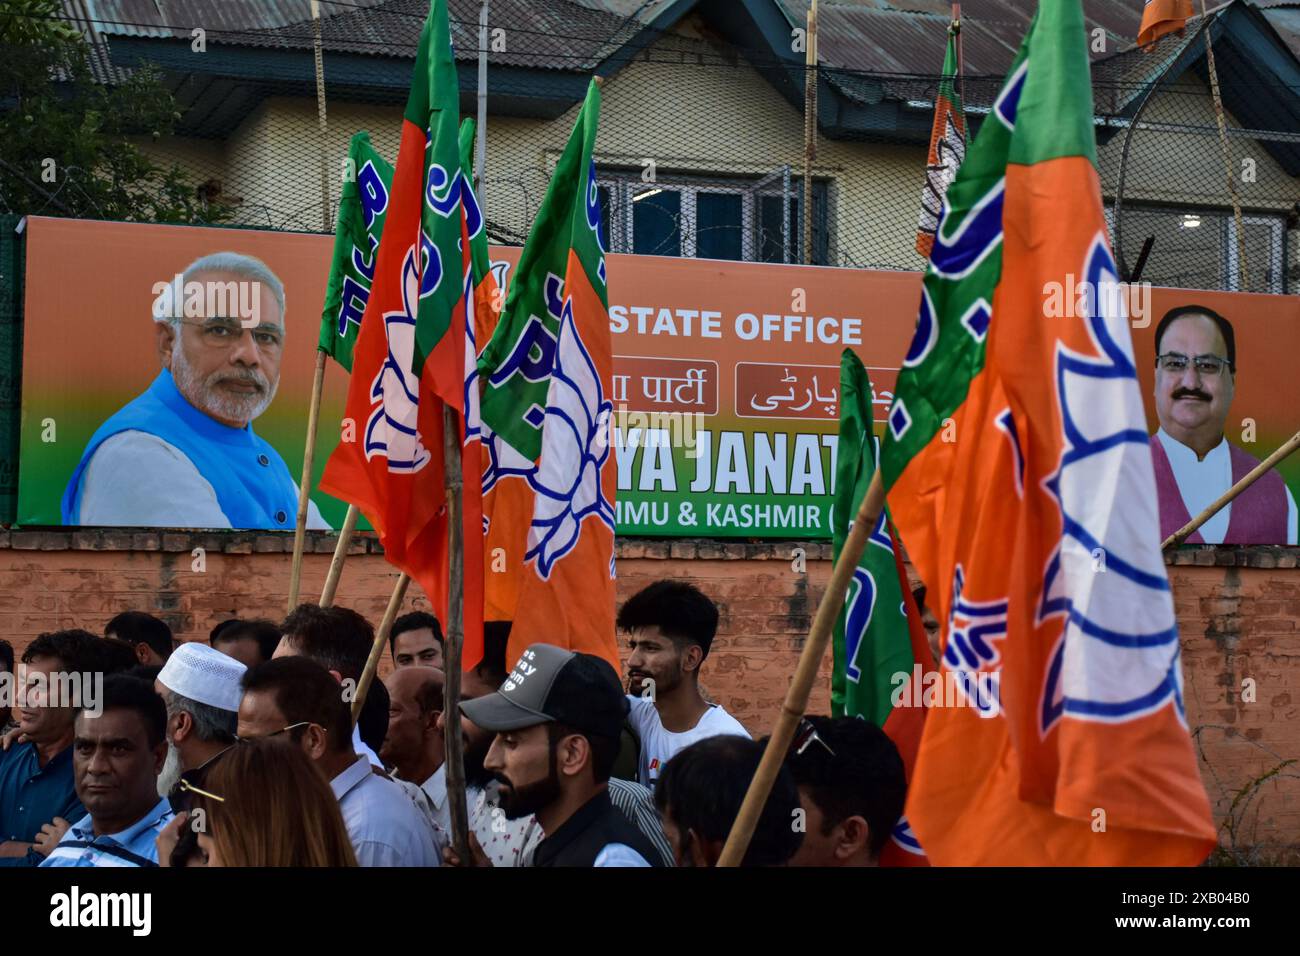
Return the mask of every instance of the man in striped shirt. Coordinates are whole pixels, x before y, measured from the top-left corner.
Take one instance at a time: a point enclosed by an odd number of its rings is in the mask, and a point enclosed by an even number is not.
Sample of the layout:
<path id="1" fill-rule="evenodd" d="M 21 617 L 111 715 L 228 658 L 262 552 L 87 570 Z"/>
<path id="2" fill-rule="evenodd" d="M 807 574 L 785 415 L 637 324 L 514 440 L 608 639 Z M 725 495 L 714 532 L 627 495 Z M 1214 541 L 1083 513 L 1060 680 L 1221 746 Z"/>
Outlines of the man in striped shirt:
<path id="1" fill-rule="evenodd" d="M 167 718 L 164 702 L 146 682 L 120 674 L 106 677 L 97 707 L 87 706 L 76 717 L 73 747 L 73 762 L 76 793 L 89 814 L 72 824 L 41 867 L 149 867 L 158 865 L 156 838 L 173 816 L 168 801 L 157 794 L 157 779 L 166 758 L 165 730 Z"/>

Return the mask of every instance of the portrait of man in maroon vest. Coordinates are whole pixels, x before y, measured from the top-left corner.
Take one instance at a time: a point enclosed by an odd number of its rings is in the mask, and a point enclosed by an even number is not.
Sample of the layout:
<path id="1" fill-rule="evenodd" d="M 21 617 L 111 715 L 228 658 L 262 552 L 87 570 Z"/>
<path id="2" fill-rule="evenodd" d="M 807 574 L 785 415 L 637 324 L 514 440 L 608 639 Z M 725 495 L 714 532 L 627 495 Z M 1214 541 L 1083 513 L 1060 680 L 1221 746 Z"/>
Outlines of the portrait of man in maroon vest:
<path id="1" fill-rule="evenodd" d="M 1224 429 L 1235 392 L 1237 347 L 1231 322 L 1208 307 L 1185 304 L 1164 314 L 1155 331 L 1156 363 L 1155 398 L 1159 427 L 1151 442 L 1158 497 L 1161 537 L 1167 537 L 1192 520 L 1258 464 L 1259 460 L 1225 438 Z M 1297 544 L 1297 508 L 1295 498 L 1277 471 L 1272 469 L 1186 539 L 1189 544 Z"/>

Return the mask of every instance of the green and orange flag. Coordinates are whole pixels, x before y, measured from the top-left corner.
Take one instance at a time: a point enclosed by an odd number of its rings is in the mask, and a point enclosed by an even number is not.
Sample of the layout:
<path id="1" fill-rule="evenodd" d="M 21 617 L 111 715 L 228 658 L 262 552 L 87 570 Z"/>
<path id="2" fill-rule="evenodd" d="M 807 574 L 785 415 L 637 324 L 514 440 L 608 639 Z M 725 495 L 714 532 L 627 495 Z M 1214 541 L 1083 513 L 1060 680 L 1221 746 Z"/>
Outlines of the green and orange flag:
<path id="1" fill-rule="evenodd" d="M 959 67 L 957 40 L 959 25 L 955 22 L 949 28 L 947 45 L 937 94 L 926 168 L 926 181 L 923 188 L 918 229 L 915 247 L 922 256 L 929 258 L 945 195 L 965 157 L 967 133 L 962 106 L 955 82 Z"/>
<path id="2" fill-rule="evenodd" d="M 350 141 L 347 176 L 342 186 L 330 275 L 322 316 L 318 348 L 334 359 L 346 370 L 351 371 L 353 351 L 373 282 L 377 251 L 387 213 L 393 169 L 371 145 L 369 134 L 363 131 L 355 134 Z"/>
<path id="3" fill-rule="evenodd" d="M 605 657 L 616 669 L 620 668 L 614 634 L 614 510 L 616 471 L 612 440 L 612 362 L 605 257 L 593 153 L 600 102 L 599 85 L 593 79 L 519 259 L 497 329 L 478 362 L 484 382 L 481 412 L 488 463 L 483 482 L 488 554 L 501 547 L 507 574 L 489 574 L 487 603 L 490 615 L 507 612 L 514 621 L 508 653 L 512 660 L 532 642 L 542 641 Z M 499 579 L 504 592 L 493 601 Z"/>
<path id="4" fill-rule="evenodd" d="M 1215 830 L 1185 720 L 1180 651 L 1171 593 L 1160 550 L 1154 475 L 1128 323 L 1107 236 L 1096 165 L 1086 36 L 1080 0 L 1043 0 L 1009 75 L 947 195 L 926 277 L 915 336 L 902 365 L 880 460 L 892 516 L 942 626 L 944 706 L 929 707 L 905 812 L 932 863 L 939 865 L 1197 865 L 1215 844 Z M 1054 288 L 1085 289 L 1067 317 L 1048 317 L 1046 303 Z"/>
<path id="5" fill-rule="evenodd" d="M 479 489 L 480 455 L 477 439 L 464 423 L 475 370 L 466 327 L 473 324 L 465 289 L 472 281 L 471 245 L 484 226 L 469 182 L 462 173 L 458 125 L 459 89 L 450 38 L 446 0 L 434 0 L 422 31 L 370 289 L 352 354 L 353 364 L 340 442 L 327 464 L 320 489 L 358 506 L 378 533 L 388 561 L 411 576 L 423 588 L 441 621 L 447 621 L 450 564 L 444 474 L 444 406 L 453 408 L 463 476 L 464 580 L 464 667 L 472 667 L 482 656 L 482 520 Z"/>
<path id="6" fill-rule="evenodd" d="M 852 578 L 833 636 L 832 715 L 859 717 L 881 727 L 896 744 L 910 778 L 925 719 L 925 676 L 934 673 L 934 663 L 919 610 L 915 604 L 886 509 L 878 520 Z M 872 385 L 860 360 L 851 349 L 844 349 L 841 362 L 840 419 L 832 526 L 833 553 L 837 562 L 858 508 L 876 470 Z M 881 865 L 925 865 L 925 855 L 905 819 L 900 820 L 881 855 Z"/>

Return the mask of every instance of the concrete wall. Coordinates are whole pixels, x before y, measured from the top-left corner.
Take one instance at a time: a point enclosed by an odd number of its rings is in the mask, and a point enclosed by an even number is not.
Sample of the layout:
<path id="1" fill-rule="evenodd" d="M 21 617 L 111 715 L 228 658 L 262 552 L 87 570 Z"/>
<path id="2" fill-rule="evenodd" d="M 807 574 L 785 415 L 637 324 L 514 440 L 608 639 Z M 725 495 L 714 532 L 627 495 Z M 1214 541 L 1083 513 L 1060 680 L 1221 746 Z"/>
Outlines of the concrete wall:
<path id="1" fill-rule="evenodd" d="M 1250 861 L 1300 854 L 1300 787 L 1294 766 L 1272 774 L 1285 760 L 1300 758 L 1300 548 L 1206 549 L 1181 552 L 1170 569 L 1183 647 L 1187 719 L 1200 746 L 1202 775 L 1218 820 L 1234 819 L 1221 833 L 1223 845 Z M 39 632 L 78 625 L 98 632 L 112 615 L 131 608 L 160 614 L 185 639 L 204 639 L 213 624 L 230 616 L 283 616 L 292 537 L 267 534 L 204 534 L 113 531 L 57 532 L 0 531 L 0 633 L 20 651 Z M 619 543 L 619 595 L 621 600 L 653 580 L 669 576 L 693 581 L 720 603 L 721 629 L 702 672 L 704 689 L 757 735 L 770 731 L 829 573 L 829 545 L 807 544 L 807 574 L 791 570 L 792 543 L 761 544 L 625 539 Z M 378 622 L 396 575 L 367 539 L 358 539 L 344 573 L 338 601 Z M 303 580 L 303 596 L 318 595 L 334 543 L 329 535 L 310 535 Z M 829 656 L 823 662 L 810 712 L 829 712 Z M 428 605 L 413 587 L 405 609 Z M 195 547 L 204 549 L 204 571 L 193 571 Z M 1243 791 L 1254 795 L 1231 810 L 1234 798 Z"/>

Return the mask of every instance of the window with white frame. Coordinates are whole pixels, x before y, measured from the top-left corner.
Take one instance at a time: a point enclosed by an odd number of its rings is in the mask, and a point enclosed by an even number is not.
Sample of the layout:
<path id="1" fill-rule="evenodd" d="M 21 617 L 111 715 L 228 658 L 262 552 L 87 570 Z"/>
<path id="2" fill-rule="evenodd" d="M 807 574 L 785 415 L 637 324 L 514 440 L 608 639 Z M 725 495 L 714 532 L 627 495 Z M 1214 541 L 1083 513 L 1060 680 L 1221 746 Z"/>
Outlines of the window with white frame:
<path id="1" fill-rule="evenodd" d="M 605 238 L 612 252 L 743 261 L 801 262 L 801 228 L 802 182 L 788 166 L 762 177 L 657 176 L 654 182 L 643 181 L 639 171 L 597 170 Z M 828 207 L 826 184 L 814 181 L 814 261 L 826 262 Z"/>

